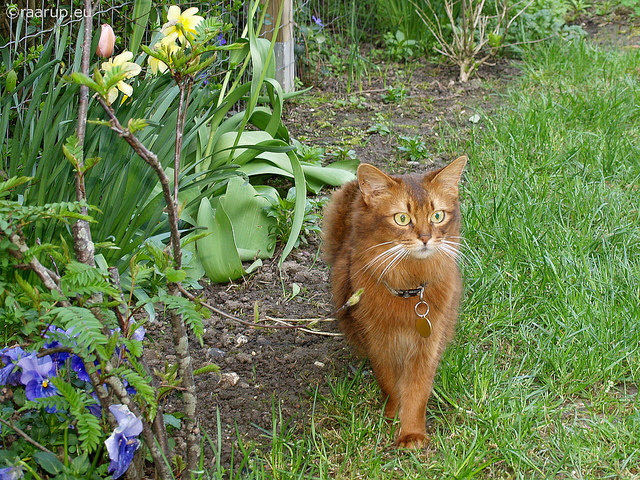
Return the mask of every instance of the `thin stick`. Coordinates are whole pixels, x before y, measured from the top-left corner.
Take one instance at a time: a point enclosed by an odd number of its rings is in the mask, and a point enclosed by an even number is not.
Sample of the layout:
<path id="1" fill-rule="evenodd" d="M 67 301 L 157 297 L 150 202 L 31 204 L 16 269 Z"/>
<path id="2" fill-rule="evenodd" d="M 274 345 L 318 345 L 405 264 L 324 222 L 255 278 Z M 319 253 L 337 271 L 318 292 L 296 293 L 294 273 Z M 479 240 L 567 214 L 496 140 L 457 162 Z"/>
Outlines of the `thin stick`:
<path id="1" fill-rule="evenodd" d="M 306 329 L 300 325 L 291 325 L 286 321 L 302 321 L 309 322 L 313 321 L 322 322 L 335 320 L 333 317 L 341 311 L 354 305 L 351 297 L 347 302 L 329 315 L 319 319 L 314 320 L 306 319 L 293 320 L 279 319 L 267 316 L 265 319 L 275 321 L 280 325 L 267 325 L 259 323 L 250 322 L 227 313 L 205 302 L 198 301 L 205 307 L 214 313 L 243 325 L 254 328 L 287 329 L 296 329 L 315 334 L 330 336 L 339 336 L 343 334 L 324 332 Z M 198 298 L 186 290 L 180 284 L 179 289 L 190 300 L 194 301 Z"/>
<path id="2" fill-rule="evenodd" d="M 17 434 L 29 443 L 44 452 L 55 455 L 55 453 L 45 447 L 31 438 L 30 436 L 19 428 L 14 425 L 13 422 L 7 421 L 1 418 L 0 419 L 0 423 L 1 423 L 10 428 Z"/>

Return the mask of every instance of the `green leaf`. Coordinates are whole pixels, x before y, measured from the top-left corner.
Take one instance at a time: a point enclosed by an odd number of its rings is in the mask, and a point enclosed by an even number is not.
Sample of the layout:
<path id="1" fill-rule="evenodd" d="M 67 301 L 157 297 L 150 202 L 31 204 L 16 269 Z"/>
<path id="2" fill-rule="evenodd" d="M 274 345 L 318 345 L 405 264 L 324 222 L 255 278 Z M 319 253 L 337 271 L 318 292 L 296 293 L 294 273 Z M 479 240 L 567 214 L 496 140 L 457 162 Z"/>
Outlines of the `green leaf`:
<path id="1" fill-rule="evenodd" d="M 88 87 L 95 91 L 100 91 L 101 89 L 100 85 L 95 81 L 86 75 L 79 72 L 75 72 L 71 74 L 71 80 L 76 83 L 87 86 Z"/>
<path id="2" fill-rule="evenodd" d="M 166 426 L 170 426 L 174 428 L 179 429 L 181 426 L 181 421 L 173 415 L 169 414 L 163 414 L 164 422 Z"/>
<path id="3" fill-rule="evenodd" d="M 34 453 L 33 457 L 38 465 L 44 469 L 47 472 L 52 475 L 56 475 L 63 471 L 64 465 L 58 458 L 55 454 L 48 452 L 37 451 L 39 452 Z"/>
<path id="4" fill-rule="evenodd" d="M 152 0 L 135 0 L 132 19 L 133 25 L 133 31 L 131 35 L 131 39 L 129 45 L 129 50 L 135 54 L 136 54 L 140 45 L 143 36 L 146 31 L 149 15 L 152 5 Z"/>
<path id="5" fill-rule="evenodd" d="M 165 273 L 168 282 L 174 283 L 178 283 L 185 279 L 187 274 L 184 270 L 176 270 L 170 267 L 168 267 Z"/>
<path id="6" fill-rule="evenodd" d="M 6 80 L 6 89 L 7 93 L 11 93 L 15 89 L 17 82 L 17 75 L 16 71 L 12 69 L 7 73 Z"/>
<path id="7" fill-rule="evenodd" d="M 288 153 L 294 176 L 294 185 L 296 189 L 296 197 L 294 215 L 290 236 L 284 248 L 278 264 L 280 266 L 295 246 L 299 234 L 304 220 L 306 203 L 306 187 L 305 176 L 299 161 L 294 151 Z"/>
<path id="8" fill-rule="evenodd" d="M 269 228 L 276 223 L 276 219 L 268 217 L 265 210 L 270 204 L 267 199 L 259 195 L 252 185 L 246 182 L 240 177 L 235 177 L 229 181 L 225 195 L 220 197 L 220 203 L 232 222 L 234 240 L 242 261 L 252 261 L 258 258 L 266 259 L 273 256 L 275 245 L 269 241 Z"/>
<path id="9" fill-rule="evenodd" d="M 221 368 L 217 365 L 213 364 L 209 364 L 202 367 L 198 369 L 194 370 L 193 375 L 195 376 L 207 373 L 212 373 L 210 372 L 219 373 Z"/>
<path id="10" fill-rule="evenodd" d="M 242 264 L 234 239 L 231 221 L 221 205 L 216 201 L 214 210 L 208 198 L 202 198 L 197 217 L 198 226 L 205 227 L 213 234 L 196 241 L 197 252 L 207 277 L 213 282 L 224 283 L 239 278 L 245 273 Z"/>
<path id="11" fill-rule="evenodd" d="M 133 118 L 128 121 L 128 128 L 131 133 L 134 133 L 145 128 L 149 125 L 148 121 L 146 119 L 134 118 L 136 119 Z"/>

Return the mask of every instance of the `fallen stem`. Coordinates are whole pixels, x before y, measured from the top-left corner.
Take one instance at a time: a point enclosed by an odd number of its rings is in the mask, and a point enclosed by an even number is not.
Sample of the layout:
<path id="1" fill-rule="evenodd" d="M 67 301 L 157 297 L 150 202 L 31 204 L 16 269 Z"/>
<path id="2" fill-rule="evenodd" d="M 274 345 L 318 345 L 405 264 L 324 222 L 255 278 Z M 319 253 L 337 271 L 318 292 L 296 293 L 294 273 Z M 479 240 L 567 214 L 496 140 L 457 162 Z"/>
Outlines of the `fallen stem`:
<path id="1" fill-rule="evenodd" d="M 198 297 L 190 293 L 180 285 L 179 291 L 192 301 L 198 300 L 199 303 L 214 313 L 243 325 L 254 328 L 285 329 L 297 329 L 309 333 L 328 336 L 343 336 L 340 333 L 324 332 L 314 330 L 306 329 L 301 325 L 292 325 L 286 322 L 293 321 L 303 321 L 308 323 L 315 322 L 336 321 L 333 317 L 343 310 L 355 305 L 353 297 L 348 300 L 344 305 L 333 311 L 330 315 L 317 319 L 300 319 L 296 320 L 286 319 L 280 319 L 267 316 L 265 320 L 277 321 L 280 325 L 267 325 L 260 323 L 251 322 L 232 315 L 198 299 Z"/>
<path id="2" fill-rule="evenodd" d="M 29 435 L 13 424 L 13 422 L 4 420 L 5 419 L 0 418 L 0 423 L 12 429 L 15 433 L 21 437 L 29 443 L 44 452 L 49 453 L 55 455 L 55 453 L 45 447 L 36 441 L 32 439 Z"/>

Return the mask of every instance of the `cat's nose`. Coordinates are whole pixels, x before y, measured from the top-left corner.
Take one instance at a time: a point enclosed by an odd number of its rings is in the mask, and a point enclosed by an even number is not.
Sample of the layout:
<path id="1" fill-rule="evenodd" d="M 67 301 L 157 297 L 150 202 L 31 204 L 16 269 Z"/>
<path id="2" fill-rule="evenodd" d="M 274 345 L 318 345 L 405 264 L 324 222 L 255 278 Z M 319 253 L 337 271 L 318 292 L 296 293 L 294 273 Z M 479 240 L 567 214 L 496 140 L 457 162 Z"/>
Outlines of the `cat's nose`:
<path id="1" fill-rule="evenodd" d="M 420 241 L 421 241 L 425 244 L 427 244 L 431 237 L 431 235 L 429 234 L 422 234 L 418 237 Z"/>

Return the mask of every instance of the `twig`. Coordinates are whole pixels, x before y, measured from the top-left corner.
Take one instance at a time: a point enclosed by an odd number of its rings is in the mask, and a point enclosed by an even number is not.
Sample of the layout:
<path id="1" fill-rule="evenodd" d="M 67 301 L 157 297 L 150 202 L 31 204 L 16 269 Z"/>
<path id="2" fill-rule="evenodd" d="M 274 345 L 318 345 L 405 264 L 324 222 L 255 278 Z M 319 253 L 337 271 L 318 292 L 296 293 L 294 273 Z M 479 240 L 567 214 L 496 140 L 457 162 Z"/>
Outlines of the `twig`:
<path id="1" fill-rule="evenodd" d="M 323 332 L 314 330 L 306 329 L 301 325 L 292 325 L 286 322 L 294 321 L 317 322 L 330 321 L 334 321 L 334 316 L 341 311 L 353 305 L 353 303 L 349 301 L 329 315 L 319 319 L 300 319 L 296 320 L 286 319 L 282 319 L 266 316 L 265 319 L 278 322 L 280 325 L 267 325 L 260 323 L 250 322 L 227 313 L 205 302 L 198 300 L 198 302 L 211 311 L 221 316 L 246 326 L 254 328 L 283 329 L 297 329 L 309 333 L 328 336 L 339 336 L 343 334 L 328 332 Z M 181 292 L 193 302 L 198 298 L 180 286 L 179 288 Z"/>
<path id="2" fill-rule="evenodd" d="M 282 325 L 279 326 L 287 326 L 291 328 L 296 328 L 300 331 L 307 333 L 317 334 L 323 336 L 332 336 L 336 337 L 343 336 L 343 333 L 329 332 L 325 332 L 303 328 L 297 325 L 291 325 L 284 320 L 268 316 L 265 317 L 266 320 L 274 321 Z M 321 319 L 316 321 L 332 320 L 336 320 L 331 318 L 327 318 L 325 319 Z M 273 327 L 272 325 L 268 327 Z"/>
<path id="3" fill-rule="evenodd" d="M 17 434 L 29 443 L 36 447 L 44 452 L 55 455 L 55 453 L 45 447 L 31 438 L 30 436 L 19 428 L 14 425 L 13 422 L 4 420 L 5 419 L 0 418 L 0 423 L 12 429 Z"/>
<path id="4" fill-rule="evenodd" d="M 169 180 L 156 155 L 151 151 L 133 134 L 128 129 L 123 127 L 117 118 L 113 109 L 100 95 L 96 95 L 96 98 L 110 118 L 111 129 L 126 141 L 133 149 L 157 174 L 161 184 L 164 199 L 167 206 L 167 211 L 171 233 L 171 241 L 173 252 L 173 258 L 176 264 L 175 268 L 181 268 L 181 250 L 179 233 L 177 224 L 178 220 L 174 206 Z"/>
<path id="5" fill-rule="evenodd" d="M 85 265 L 95 266 L 95 247 L 93 241 L 89 222 L 85 220 L 78 220 L 72 225 L 74 250 L 79 261 Z M 84 75 L 88 75 L 90 64 L 90 51 L 93 22 L 91 0 L 84 0 L 84 16 L 83 45 L 81 61 L 81 71 Z M 80 149 L 83 149 L 88 111 L 89 89 L 86 85 L 81 85 L 80 90 L 78 110 L 78 118 L 76 132 Z M 83 156 L 80 156 L 75 174 L 75 182 L 76 200 L 81 201 L 86 200 L 86 188 L 82 169 L 84 165 Z M 81 213 L 87 216 L 87 207 L 81 207 Z"/>
<path id="6" fill-rule="evenodd" d="M 31 256 L 30 260 L 24 265 L 35 272 L 49 290 L 54 290 L 64 297 L 64 296 L 60 287 L 54 278 L 50 274 L 52 272 L 41 264 L 35 256 Z M 8 235 L 9 241 L 18 247 L 18 251 L 9 250 L 18 260 L 22 260 L 29 249 L 23 237 L 14 232 Z M 65 300 L 60 302 L 63 306 L 67 307 L 71 304 Z"/>

